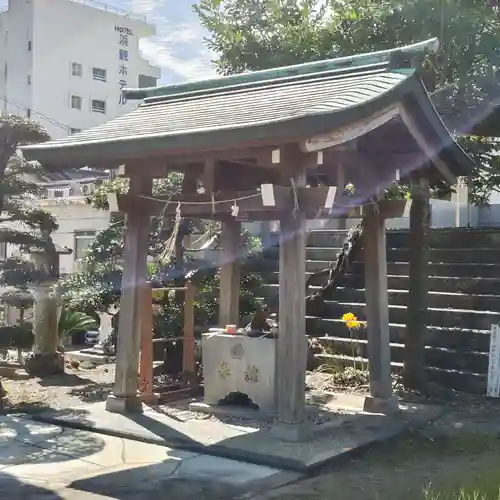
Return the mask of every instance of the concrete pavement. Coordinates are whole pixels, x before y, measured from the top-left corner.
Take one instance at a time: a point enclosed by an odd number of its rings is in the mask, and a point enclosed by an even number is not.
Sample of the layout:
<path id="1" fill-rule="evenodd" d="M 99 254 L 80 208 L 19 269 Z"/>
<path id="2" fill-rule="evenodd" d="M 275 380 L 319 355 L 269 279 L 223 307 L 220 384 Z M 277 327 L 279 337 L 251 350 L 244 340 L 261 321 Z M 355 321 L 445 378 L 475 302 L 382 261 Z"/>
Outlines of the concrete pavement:
<path id="1" fill-rule="evenodd" d="M 162 493 L 176 500 L 218 500 L 257 496 L 260 492 L 294 479 L 294 475 L 271 468 L 145 443 L 32 421 L 26 416 L 2 416 L 0 420 L 0 498 L 18 497 L 35 500 L 70 499 L 74 500 L 101 499 L 148 499 Z"/>

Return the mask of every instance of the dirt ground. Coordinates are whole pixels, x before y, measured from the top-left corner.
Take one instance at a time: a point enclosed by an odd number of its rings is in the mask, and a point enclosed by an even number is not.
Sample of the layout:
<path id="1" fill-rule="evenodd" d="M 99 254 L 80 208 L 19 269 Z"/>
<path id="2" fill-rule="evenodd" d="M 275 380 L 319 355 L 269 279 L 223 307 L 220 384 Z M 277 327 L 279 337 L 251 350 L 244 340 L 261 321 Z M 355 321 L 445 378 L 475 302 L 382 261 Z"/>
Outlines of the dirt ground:
<path id="1" fill-rule="evenodd" d="M 30 412 L 50 408 L 60 409 L 71 408 L 92 402 L 103 401 L 111 390 L 114 379 L 114 365 L 91 366 L 87 369 L 83 368 L 85 364 L 80 368 L 73 367 L 68 363 L 65 374 L 44 378 L 30 378 L 14 380 L 3 378 L 2 382 L 7 392 L 6 411 Z"/>

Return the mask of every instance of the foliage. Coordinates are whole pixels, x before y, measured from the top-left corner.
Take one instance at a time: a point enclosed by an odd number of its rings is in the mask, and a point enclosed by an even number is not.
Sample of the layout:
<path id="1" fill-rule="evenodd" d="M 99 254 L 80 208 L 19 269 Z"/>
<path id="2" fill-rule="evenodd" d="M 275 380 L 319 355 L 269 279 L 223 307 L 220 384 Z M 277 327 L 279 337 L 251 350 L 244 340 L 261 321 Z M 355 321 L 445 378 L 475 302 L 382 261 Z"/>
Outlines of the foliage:
<path id="1" fill-rule="evenodd" d="M 114 215 L 109 227 L 99 233 L 89 248 L 83 260 L 86 265 L 86 270 L 59 280 L 57 290 L 65 307 L 95 316 L 98 311 L 112 312 L 118 306 L 121 292 L 122 261 L 125 229 L 123 217 Z M 149 278 L 154 287 L 178 286 L 179 275 L 183 277 L 189 271 L 193 272 L 192 279 L 197 289 L 195 304 L 195 317 L 197 324 L 216 323 L 219 283 L 218 270 L 210 263 L 199 260 L 193 254 L 185 253 L 185 269 L 179 271 L 174 260 L 164 265 L 159 263 L 159 258 L 171 233 L 172 221 L 164 221 L 160 215 L 151 219 L 149 243 L 149 255 L 155 259 L 148 266 Z M 156 301 L 154 308 L 154 332 L 157 337 L 174 336 L 181 334 L 183 322 L 183 306 L 178 297 L 166 295 Z M 251 270 L 242 275 L 242 288 L 240 300 L 240 309 L 243 316 L 251 314 L 258 306 L 256 299 L 252 296 L 252 291 L 260 282 L 258 275 Z M 122 179 L 116 179 L 102 184 L 86 202 L 99 209 L 107 209 L 107 194 L 111 192 L 124 193 L 128 188 L 128 182 Z M 166 179 L 154 181 L 153 194 L 167 197 L 179 193 L 183 180 L 181 175 L 172 173 Z M 257 251 L 261 242 L 246 233 L 244 246 L 249 251 Z M 205 230 L 205 225 L 199 221 L 194 221 L 187 230 Z"/>
<path id="2" fill-rule="evenodd" d="M 8 325 L 0 328 L 0 345 L 8 347 L 29 348 L 32 344 L 32 327 L 24 322 L 25 310 L 33 306 L 33 298 L 30 290 L 33 285 L 46 281 L 50 278 L 50 264 L 47 270 L 37 268 L 32 261 L 20 256 L 35 252 L 40 252 L 54 257 L 55 250 L 50 234 L 58 227 L 55 218 L 50 214 L 33 206 L 30 202 L 38 192 L 37 184 L 29 180 L 30 176 L 35 177 L 41 172 L 40 164 L 25 161 L 18 151 L 19 146 L 29 143 L 40 142 L 50 139 L 47 132 L 37 123 L 15 115 L 0 113 L 0 242 L 17 248 L 18 252 L 0 264 L 0 284 L 8 290 L 0 297 L 3 303 L 17 308 L 20 312 L 18 325 Z"/>
<path id="3" fill-rule="evenodd" d="M 60 316 L 58 324 L 58 330 L 59 338 L 63 338 L 68 337 L 75 333 L 89 330 L 98 327 L 96 320 L 92 317 L 80 311 L 74 311 L 63 307 Z"/>
<path id="4" fill-rule="evenodd" d="M 425 58 L 420 69 L 424 81 L 431 92 L 434 104 L 450 129 L 469 132 L 475 124 L 488 116 L 500 98 L 500 87 L 497 74 L 500 63 L 500 19 L 497 8 L 490 2 L 473 2 L 469 0 L 404 0 L 202 0 L 194 8 L 209 35 L 205 42 L 217 57 L 214 62 L 217 72 L 224 75 L 270 68 L 392 48 L 421 41 L 431 37 L 438 37 L 442 45 L 438 55 Z M 471 190 L 472 199 L 477 203 L 485 203 L 491 191 L 498 188 L 500 181 L 500 157 L 494 153 L 498 147 L 493 139 L 487 140 L 474 137 L 460 137 L 459 141 L 476 163 Z M 489 166 L 488 175 L 479 171 Z"/>

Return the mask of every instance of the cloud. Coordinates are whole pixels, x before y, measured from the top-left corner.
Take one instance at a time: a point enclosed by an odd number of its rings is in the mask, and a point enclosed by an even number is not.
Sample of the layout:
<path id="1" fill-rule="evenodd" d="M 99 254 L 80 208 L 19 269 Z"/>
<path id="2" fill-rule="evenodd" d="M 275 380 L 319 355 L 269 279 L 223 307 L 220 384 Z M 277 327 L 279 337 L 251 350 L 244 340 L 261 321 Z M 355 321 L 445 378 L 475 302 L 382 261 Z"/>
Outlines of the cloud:
<path id="1" fill-rule="evenodd" d="M 147 15 L 148 21 L 157 26 L 157 36 L 141 40 L 140 47 L 143 54 L 153 65 L 161 67 L 163 71 L 163 80 L 169 83 L 187 80 L 195 80 L 214 76 L 215 72 L 211 64 L 211 53 L 203 44 L 203 38 L 206 34 L 191 7 L 191 2 L 182 2 L 178 0 L 129 0 L 128 6 L 135 12 L 143 15 Z"/>

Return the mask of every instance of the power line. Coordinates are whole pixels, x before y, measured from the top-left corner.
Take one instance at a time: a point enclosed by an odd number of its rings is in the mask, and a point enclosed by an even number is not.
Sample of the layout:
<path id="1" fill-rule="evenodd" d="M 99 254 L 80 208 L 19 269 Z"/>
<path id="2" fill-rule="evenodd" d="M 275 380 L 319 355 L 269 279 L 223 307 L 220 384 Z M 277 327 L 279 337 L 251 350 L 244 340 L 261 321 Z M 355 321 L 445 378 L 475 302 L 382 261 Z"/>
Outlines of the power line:
<path id="1" fill-rule="evenodd" d="M 0 94 L 0 98 L 1 98 L 7 103 L 11 104 L 19 109 L 26 110 L 30 110 L 30 114 L 31 113 L 45 120 L 54 125 L 58 126 L 63 129 L 67 131 L 71 131 L 71 127 L 62 123 L 55 119 L 49 117 L 27 106 L 24 106 L 11 100 L 4 94 Z"/>

